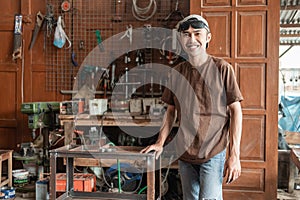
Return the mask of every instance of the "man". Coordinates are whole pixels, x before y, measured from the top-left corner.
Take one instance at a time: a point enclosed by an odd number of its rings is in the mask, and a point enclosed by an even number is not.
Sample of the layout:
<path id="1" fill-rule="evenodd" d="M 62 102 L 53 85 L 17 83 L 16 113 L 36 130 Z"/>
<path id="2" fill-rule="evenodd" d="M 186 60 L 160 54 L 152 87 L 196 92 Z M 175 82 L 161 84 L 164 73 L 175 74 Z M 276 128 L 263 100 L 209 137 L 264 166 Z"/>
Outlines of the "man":
<path id="1" fill-rule="evenodd" d="M 240 144 L 242 128 L 242 112 L 240 103 L 243 99 L 236 80 L 232 66 L 222 59 L 211 56 L 206 53 L 206 49 L 211 39 L 211 35 L 209 26 L 206 20 L 200 15 L 190 15 L 179 22 L 176 27 L 179 33 L 179 38 L 182 47 L 188 56 L 188 60 L 178 65 L 171 70 L 168 85 L 164 91 L 162 98 L 168 105 L 166 112 L 157 142 L 143 149 L 141 152 L 146 153 L 155 150 L 157 159 L 160 156 L 164 149 L 165 142 L 171 129 L 177 112 L 177 116 L 180 124 L 176 139 L 176 151 L 179 157 L 179 171 L 181 179 L 184 200 L 201 200 L 205 199 L 222 200 L 222 187 L 223 177 L 227 176 L 226 183 L 228 184 L 236 180 L 241 175 L 240 152 Z M 229 141 L 231 143 L 226 161 L 226 151 Z"/>

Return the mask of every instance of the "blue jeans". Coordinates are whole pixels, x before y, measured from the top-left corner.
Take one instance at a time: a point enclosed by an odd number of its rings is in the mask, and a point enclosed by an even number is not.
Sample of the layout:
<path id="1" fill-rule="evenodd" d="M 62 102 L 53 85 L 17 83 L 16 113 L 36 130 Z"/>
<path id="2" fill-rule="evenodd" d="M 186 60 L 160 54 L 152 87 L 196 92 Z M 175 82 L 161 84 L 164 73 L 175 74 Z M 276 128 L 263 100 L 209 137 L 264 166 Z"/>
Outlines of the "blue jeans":
<path id="1" fill-rule="evenodd" d="M 179 161 L 179 170 L 181 179 L 183 196 L 183 200 L 222 200 L 222 186 L 224 166 L 226 157 L 226 150 L 223 150 L 222 152 L 216 155 L 212 158 L 206 162 L 201 164 L 191 164 L 183 161 Z"/>

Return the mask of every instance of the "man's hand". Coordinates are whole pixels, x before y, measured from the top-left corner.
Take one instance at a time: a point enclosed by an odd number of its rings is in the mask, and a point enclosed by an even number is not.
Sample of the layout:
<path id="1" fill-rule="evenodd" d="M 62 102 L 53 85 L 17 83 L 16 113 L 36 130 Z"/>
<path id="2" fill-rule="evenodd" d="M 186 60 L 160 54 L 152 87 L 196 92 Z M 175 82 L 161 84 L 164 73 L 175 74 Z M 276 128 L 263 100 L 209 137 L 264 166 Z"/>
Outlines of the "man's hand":
<path id="1" fill-rule="evenodd" d="M 148 146 L 140 151 L 140 153 L 148 153 L 152 151 L 153 151 L 157 154 L 155 156 L 157 160 L 161 154 L 163 150 L 163 146 L 157 143 L 149 146 Z"/>
<path id="2" fill-rule="evenodd" d="M 231 156 L 226 160 L 224 168 L 224 173 L 223 177 L 225 177 L 227 173 L 227 177 L 226 184 L 229 184 L 236 180 L 241 174 L 241 168 L 240 159 L 236 156 Z"/>

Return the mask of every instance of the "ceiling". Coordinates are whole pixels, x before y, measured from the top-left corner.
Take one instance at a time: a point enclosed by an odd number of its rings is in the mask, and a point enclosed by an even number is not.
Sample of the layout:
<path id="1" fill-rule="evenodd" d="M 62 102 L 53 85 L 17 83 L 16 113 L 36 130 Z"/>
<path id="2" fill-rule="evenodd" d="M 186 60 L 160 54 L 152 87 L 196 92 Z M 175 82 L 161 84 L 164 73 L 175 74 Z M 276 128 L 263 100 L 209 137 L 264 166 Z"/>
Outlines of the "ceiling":
<path id="1" fill-rule="evenodd" d="M 280 14 L 280 45 L 288 45 L 292 46 L 296 45 L 300 45 L 300 0 L 280 0 L 281 5 Z"/>

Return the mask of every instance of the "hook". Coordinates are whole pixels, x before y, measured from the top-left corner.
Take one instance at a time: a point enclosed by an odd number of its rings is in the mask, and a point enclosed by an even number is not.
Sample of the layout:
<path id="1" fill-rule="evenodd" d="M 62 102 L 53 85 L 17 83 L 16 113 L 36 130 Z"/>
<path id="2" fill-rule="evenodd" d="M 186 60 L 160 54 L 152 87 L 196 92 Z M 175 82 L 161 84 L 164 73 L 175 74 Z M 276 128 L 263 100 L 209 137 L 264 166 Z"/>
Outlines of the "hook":
<path id="1" fill-rule="evenodd" d="M 175 11 L 179 10 L 178 9 L 179 1 L 177 0 L 176 2 Z"/>

